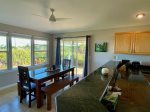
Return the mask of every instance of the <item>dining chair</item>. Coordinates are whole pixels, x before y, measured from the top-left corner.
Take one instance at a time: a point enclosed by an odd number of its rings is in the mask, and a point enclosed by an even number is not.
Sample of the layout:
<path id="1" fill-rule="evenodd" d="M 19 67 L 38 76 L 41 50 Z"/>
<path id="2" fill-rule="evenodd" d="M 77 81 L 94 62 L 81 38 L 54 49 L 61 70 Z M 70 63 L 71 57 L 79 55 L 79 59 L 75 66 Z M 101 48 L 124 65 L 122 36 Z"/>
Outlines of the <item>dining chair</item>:
<path id="1" fill-rule="evenodd" d="M 20 103 L 22 103 L 22 101 L 25 97 L 27 94 L 29 97 L 29 107 L 31 107 L 31 102 L 36 99 L 36 93 L 35 95 L 36 91 L 36 84 L 32 82 L 31 81 L 29 74 L 29 72 L 28 67 L 18 66 L 19 77 L 20 91 Z M 44 87 L 45 85 L 45 83 L 44 83 L 40 86 Z M 35 97 L 31 99 L 31 96 L 33 96 Z"/>
<path id="2" fill-rule="evenodd" d="M 65 69 L 70 68 L 71 64 L 71 60 L 69 59 L 63 59 L 62 65 L 63 69 Z M 63 75 L 61 75 L 62 79 L 65 79 L 63 78 L 67 76 L 71 73 L 67 73 Z"/>
<path id="3" fill-rule="evenodd" d="M 70 68 L 71 62 L 71 60 L 69 59 L 63 59 L 63 63 L 62 64 L 63 68 Z"/>
<path id="4" fill-rule="evenodd" d="M 24 97 L 24 92 L 27 96 L 28 93 L 29 97 L 29 107 L 31 107 L 31 101 L 35 100 L 35 94 L 36 86 L 34 82 L 33 84 L 30 80 L 29 71 L 27 67 L 19 66 L 18 67 L 19 77 L 20 87 L 21 91 L 20 89 L 20 102 L 21 104 Z M 32 98 L 31 100 L 31 96 L 34 96 L 33 100 Z M 34 93 L 34 94 L 31 93 L 35 92 Z"/>

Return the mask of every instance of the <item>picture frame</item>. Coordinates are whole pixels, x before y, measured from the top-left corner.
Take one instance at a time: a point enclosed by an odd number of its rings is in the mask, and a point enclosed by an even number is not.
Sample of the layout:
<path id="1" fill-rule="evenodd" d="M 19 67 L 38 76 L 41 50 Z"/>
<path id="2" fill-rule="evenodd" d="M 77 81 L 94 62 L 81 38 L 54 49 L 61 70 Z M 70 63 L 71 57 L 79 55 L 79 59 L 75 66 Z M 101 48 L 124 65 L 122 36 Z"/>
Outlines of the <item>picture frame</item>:
<path id="1" fill-rule="evenodd" d="M 95 43 L 95 52 L 107 52 L 107 48 L 108 44 L 107 42 L 102 42 L 104 43 Z"/>

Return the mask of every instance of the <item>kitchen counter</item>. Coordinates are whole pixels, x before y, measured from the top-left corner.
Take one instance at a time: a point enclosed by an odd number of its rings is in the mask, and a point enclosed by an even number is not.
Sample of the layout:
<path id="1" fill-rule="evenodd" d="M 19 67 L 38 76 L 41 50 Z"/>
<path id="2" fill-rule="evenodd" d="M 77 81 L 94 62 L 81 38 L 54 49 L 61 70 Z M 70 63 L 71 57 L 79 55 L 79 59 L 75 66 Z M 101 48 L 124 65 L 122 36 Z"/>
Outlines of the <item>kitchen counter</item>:
<path id="1" fill-rule="evenodd" d="M 149 82 L 143 73 L 139 70 L 140 71 L 134 71 L 130 70 L 127 72 L 120 72 L 118 75 L 116 84 L 122 89 L 122 94 L 119 99 L 118 105 L 116 109 L 116 112 L 150 112 L 150 87 Z"/>
<path id="2" fill-rule="evenodd" d="M 69 89 L 65 91 L 60 95 L 56 97 L 56 108 L 57 112 L 99 112 L 108 112 L 108 110 L 104 107 L 102 103 L 100 102 L 106 90 L 106 89 L 113 77 L 115 69 L 119 62 L 111 61 L 101 67 L 97 69 L 92 73 L 86 77 L 81 81 Z M 110 72 L 109 75 L 104 77 L 101 73 L 101 71 L 102 67 L 106 67 L 109 68 Z"/>
<path id="3" fill-rule="evenodd" d="M 110 83 L 110 81 L 112 81 L 116 80 L 116 85 L 118 85 L 118 87 L 122 89 L 122 94 L 119 98 L 118 103 L 116 110 L 116 112 L 149 112 L 150 110 L 150 74 L 145 74 L 140 71 L 142 70 L 137 71 L 129 69 L 127 72 L 118 72 L 117 71 L 118 75 L 115 74 L 115 70 L 118 64 L 118 62 L 111 61 L 99 68 L 89 75 L 84 79 L 69 89 L 65 91 L 60 95 L 56 98 L 57 107 L 56 108 L 57 112 L 108 112 L 108 111 L 103 105 L 101 102 L 102 97 L 103 97 L 107 87 Z M 110 72 L 108 77 L 104 77 L 101 73 L 101 69 L 102 67 L 106 67 L 110 69 Z"/>

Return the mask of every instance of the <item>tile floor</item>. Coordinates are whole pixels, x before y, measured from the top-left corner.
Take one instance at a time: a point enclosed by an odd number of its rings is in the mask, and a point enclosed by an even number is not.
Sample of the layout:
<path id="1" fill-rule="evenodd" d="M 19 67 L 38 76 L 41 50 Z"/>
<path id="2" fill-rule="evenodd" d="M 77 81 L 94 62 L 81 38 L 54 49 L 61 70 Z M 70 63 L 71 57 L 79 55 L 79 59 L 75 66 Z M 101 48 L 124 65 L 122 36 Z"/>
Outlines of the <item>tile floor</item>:
<path id="1" fill-rule="evenodd" d="M 51 111 L 47 111 L 46 106 L 46 101 L 44 101 L 44 105 L 39 109 L 37 109 L 36 105 L 36 101 L 33 101 L 30 109 L 28 106 L 28 104 L 25 99 L 22 104 L 21 102 L 20 104 L 18 95 L 17 91 L 17 87 L 15 86 L 13 87 L 2 90 L 0 90 L 0 112 L 55 112 L 54 100 L 56 95 L 60 94 L 63 91 L 61 90 L 52 96 L 52 109 Z"/>

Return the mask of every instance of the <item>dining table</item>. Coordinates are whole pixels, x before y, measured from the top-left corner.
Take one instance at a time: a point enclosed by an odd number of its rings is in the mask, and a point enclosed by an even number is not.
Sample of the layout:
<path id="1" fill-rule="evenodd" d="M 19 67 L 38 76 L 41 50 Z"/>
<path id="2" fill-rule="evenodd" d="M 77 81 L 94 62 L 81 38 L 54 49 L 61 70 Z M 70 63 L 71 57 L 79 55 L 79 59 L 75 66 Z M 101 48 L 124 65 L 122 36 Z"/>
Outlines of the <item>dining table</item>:
<path id="1" fill-rule="evenodd" d="M 43 104 L 43 102 L 41 90 L 41 84 L 47 81 L 52 80 L 54 79 L 54 83 L 53 81 L 54 84 L 56 80 L 59 81 L 59 77 L 67 73 L 71 73 L 72 76 L 74 76 L 74 68 L 76 67 L 72 67 L 66 68 L 62 66 L 59 66 L 61 67 L 54 69 L 56 70 L 51 70 L 47 67 L 39 68 L 41 69 L 31 70 L 29 72 L 30 78 L 32 82 L 36 83 L 36 98 L 37 108 L 40 108 Z"/>

